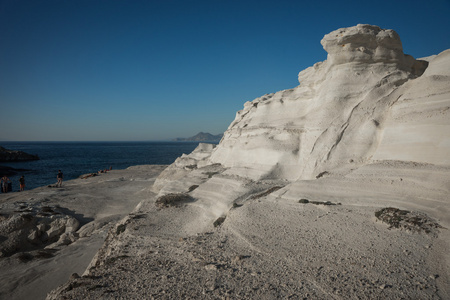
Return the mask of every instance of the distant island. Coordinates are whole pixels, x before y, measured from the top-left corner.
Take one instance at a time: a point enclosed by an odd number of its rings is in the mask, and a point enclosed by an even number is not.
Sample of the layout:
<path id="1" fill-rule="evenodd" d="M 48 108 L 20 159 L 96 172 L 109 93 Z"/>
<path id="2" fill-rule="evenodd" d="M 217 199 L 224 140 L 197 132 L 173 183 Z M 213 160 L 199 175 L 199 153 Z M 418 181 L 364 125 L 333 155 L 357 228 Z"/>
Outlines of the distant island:
<path id="1" fill-rule="evenodd" d="M 177 138 L 173 140 L 176 141 L 200 141 L 219 142 L 223 136 L 223 134 L 213 135 L 209 133 L 200 132 L 194 136 L 186 138 Z"/>

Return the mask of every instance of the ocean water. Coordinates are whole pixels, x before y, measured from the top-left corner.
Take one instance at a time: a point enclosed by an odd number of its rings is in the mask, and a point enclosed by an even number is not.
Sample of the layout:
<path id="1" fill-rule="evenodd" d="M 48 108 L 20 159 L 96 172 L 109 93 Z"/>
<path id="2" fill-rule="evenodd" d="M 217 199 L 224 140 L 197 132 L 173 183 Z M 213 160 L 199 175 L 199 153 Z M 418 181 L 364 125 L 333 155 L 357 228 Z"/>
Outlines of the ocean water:
<path id="1" fill-rule="evenodd" d="M 175 159 L 183 154 L 189 154 L 198 146 L 199 142 L 0 142 L 0 146 L 10 150 L 19 150 L 31 154 L 35 154 L 39 156 L 41 160 L 22 162 L 14 162 L 8 163 L 0 162 L 0 165 L 12 167 L 18 169 L 26 169 L 29 171 L 20 171 L 17 175 L 9 177 L 13 184 L 13 192 L 19 190 L 19 177 L 24 174 L 27 190 L 56 183 L 56 176 L 59 169 L 64 173 L 64 180 L 74 179 L 84 174 L 96 172 L 111 167 L 114 169 L 124 169 L 131 166 L 149 164 L 162 164 L 167 165 L 173 163 Z"/>

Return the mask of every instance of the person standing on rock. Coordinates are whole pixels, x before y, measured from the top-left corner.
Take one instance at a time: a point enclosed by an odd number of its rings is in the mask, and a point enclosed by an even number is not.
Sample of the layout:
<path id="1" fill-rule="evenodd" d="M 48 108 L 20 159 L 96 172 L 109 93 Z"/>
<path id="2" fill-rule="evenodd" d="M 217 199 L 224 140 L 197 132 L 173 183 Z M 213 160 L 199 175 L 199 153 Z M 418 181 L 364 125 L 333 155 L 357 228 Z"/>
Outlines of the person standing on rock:
<path id="1" fill-rule="evenodd" d="M 20 191 L 24 191 L 25 187 L 25 180 L 23 174 L 19 179 L 20 187 Z"/>
<path id="2" fill-rule="evenodd" d="M 1 183 L 2 191 L 3 193 L 7 193 L 8 191 L 8 186 L 9 182 L 11 182 L 9 178 L 5 175 L 1 178 Z"/>
<path id="3" fill-rule="evenodd" d="M 56 187 L 58 187 L 58 184 L 60 188 L 62 186 L 63 178 L 63 174 L 61 170 L 59 170 L 57 176 L 57 182 Z"/>

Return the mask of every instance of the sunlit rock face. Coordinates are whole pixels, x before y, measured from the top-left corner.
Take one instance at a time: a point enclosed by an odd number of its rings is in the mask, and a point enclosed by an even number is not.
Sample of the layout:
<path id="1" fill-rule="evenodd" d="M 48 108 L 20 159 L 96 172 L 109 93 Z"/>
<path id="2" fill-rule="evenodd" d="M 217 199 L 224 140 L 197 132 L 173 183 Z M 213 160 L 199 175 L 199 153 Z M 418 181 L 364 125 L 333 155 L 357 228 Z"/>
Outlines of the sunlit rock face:
<path id="1" fill-rule="evenodd" d="M 446 50 L 438 55 L 429 58 L 430 63 L 423 75 L 404 84 L 399 90 L 399 98 L 389 110 L 389 115 L 384 125 L 382 138 L 373 157 L 374 160 L 393 160 L 410 161 L 440 165 L 450 165 L 450 50 Z"/>
<path id="2" fill-rule="evenodd" d="M 401 42 L 397 34 L 392 30 L 386 30 L 370 25 L 358 25 L 353 27 L 336 30 L 324 36 L 321 42 L 328 55 L 327 60 L 316 64 L 298 74 L 300 85 L 292 89 L 265 95 L 245 104 L 244 109 L 238 112 L 217 148 L 213 152 L 209 162 L 219 163 L 228 168 L 227 173 L 255 179 L 282 178 L 289 180 L 308 179 L 315 178 L 323 172 L 345 173 L 369 161 L 373 156 L 382 141 L 385 131 L 392 127 L 386 128 L 386 124 L 391 124 L 390 113 L 410 87 L 413 88 L 415 79 L 422 75 L 428 65 L 427 61 L 416 60 L 410 56 L 403 54 Z M 419 90 L 420 97 L 425 98 L 427 91 Z M 449 153 L 448 148 L 442 152 Z M 426 135 L 425 131 L 420 133 Z"/>
<path id="3" fill-rule="evenodd" d="M 393 201 L 407 202 L 424 207 L 439 207 L 440 217 L 446 216 L 448 193 L 445 182 L 450 164 L 450 50 L 418 60 L 403 54 L 400 40 L 395 32 L 367 24 L 333 31 L 322 39 L 322 44 L 329 54 L 326 61 L 319 62 L 298 74 L 300 85 L 295 88 L 265 95 L 244 104 L 244 109 L 239 111 L 217 146 L 200 144 L 196 150 L 179 158 L 160 175 L 152 188 L 161 196 L 171 193 L 189 194 L 195 201 L 195 207 L 200 208 L 203 215 L 197 219 L 212 220 L 225 214 L 233 205 L 245 202 L 258 194 L 277 189 L 273 194 L 277 199 L 295 201 L 300 197 L 308 197 L 341 201 L 350 197 L 355 201 L 370 201 L 389 198 Z M 200 227 L 193 225 L 186 230 L 192 232 Z M 402 182 L 401 187 L 393 183 Z"/>
<path id="4" fill-rule="evenodd" d="M 404 55 L 400 38 L 396 32 L 392 30 L 385 30 L 376 26 L 366 25 L 358 25 L 354 27 L 339 29 L 328 34 L 322 39 L 321 43 L 328 54 L 327 60 L 330 64 L 337 65 L 355 62 L 371 64 L 380 62 L 385 63 L 392 63 L 403 66 L 407 69 L 410 68 L 413 61 L 412 57 Z"/>

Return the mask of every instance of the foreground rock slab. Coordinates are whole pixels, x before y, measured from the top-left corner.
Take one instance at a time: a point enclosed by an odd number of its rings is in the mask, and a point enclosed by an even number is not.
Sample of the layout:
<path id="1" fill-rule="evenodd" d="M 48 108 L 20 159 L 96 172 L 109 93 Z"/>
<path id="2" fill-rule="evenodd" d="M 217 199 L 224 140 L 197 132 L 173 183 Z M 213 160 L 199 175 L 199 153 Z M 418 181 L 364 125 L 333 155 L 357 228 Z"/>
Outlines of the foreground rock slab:
<path id="1" fill-rule="evenodd" d="M 155 199 L 146 200 L 134 211 L 110 230 L 106 242 L 84 275 L 73 279 L 53 292 L 47 299 L 112 299 L 116 298 L 133 299 L 246 299 L 338 299 L 342 298 L 381 299 L 438 299 L 447 295 L 448 269 L 440 263 L 444 261 L 447 235 L 446 231 L 432 235 L 401 230 L 393 230 L 375 218 L 376 207 L 356 205 L 346 201 L 340 205 L 324 205 L 302 204 L 297 201 L 286 201 L 271 194 L 255 199 L 250 196 L 242 205 L 230 208 L 223 223 L 215 228 L 212 218 L 202 232 L 190 234 L 190 223 L 202 217 L 202 210 L 192 202 L 182 206 L 159 209 L 155 204 Z"/>
<path id="2" fill-rule="evenodd" d="M 0 226 L 1 246 L 3 257 L 0 257 L 0 299 L 45 299 L 48 292 L 67 281 L 73 273 L 82 274 L 104 242 L 109 229 L 136 207 L 139 202 L 155 194 L 147 187 L 152 185 L 156 177 L 166 166 L 138 166 L 123 170 L 115 170 L 98 176 L 64 182 L 62 188 L 43 187 L 19 193 L 0 194 Z"/>

